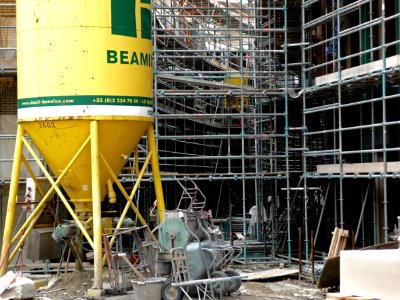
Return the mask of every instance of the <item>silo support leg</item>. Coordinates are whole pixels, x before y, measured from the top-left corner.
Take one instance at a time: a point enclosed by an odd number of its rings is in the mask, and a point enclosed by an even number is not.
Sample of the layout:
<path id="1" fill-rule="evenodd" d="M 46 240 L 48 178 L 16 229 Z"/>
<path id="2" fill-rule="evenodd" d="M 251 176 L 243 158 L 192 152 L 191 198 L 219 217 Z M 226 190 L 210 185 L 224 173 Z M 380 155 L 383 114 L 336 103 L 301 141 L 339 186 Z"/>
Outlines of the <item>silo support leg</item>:
<path id="1" fill-rule="evenodd" d="M 149 163 L 151 156 L 151 150 L 145 161 L 136 181 L 128 200 L 121 214 L 118 222 L 115 228 L 114 234 L 115 233 L 119 232 L 118 231 L 121 227 L 124 219 L 131 205 L 133 197 L 134 197 L 140 185 L 141 181 Z M 109 245 L 110 249 L 112 247 L 116 239 L 117 235 L 115 234 L 110 240 Z M 150 230 L 149 234 L 153 241 L 157 241 L 157 240 L 154 235 Z M 135 210 L 133 211 L 139 213 L 138 218 L 141 217 L 141 216 L 136 207 L 137 206 L 134 206 Z M 103 257 L 103 264 L 105 263 L 106 259 L 106 254 L 104 254 Z M 147 226 L 148 225 L 144 222 L 143 226 Z M 113 175 L 112 173 L 109 175 Z"/>
<path id="2" fill-rule="evenodd" d="M 22 141 L 24 142 L 26 148 L 30 153 L 40 169 L 41 169 L 43 173 L 51 185 L 51 188 L 47 194 L 54 189 L 59 196 L 65 207 L 71 215 L 74 220 L 81 231 L 93 249 L 94 247 L 93 242 L 90 236 L 80 220 L 79 219 L 63 194 L 59 187 L 57 186 L 61 179 L 66 173 L 85 146 L 90 140 L 90 137 L 88 137 L 84 144 L 83 144 L 74 157 L 67 166 L 55 182 L 52 177 L 43 164 L 38 156 L 35 152 L 32 147 L 26 139 L 25 137 L 22 137 Z M 46 195 L 42 200 L 36 210 L 39 206 L 44 205 L 45 198 L 48 199 Z"/>
<path id="3" fill-rule="evenodd" d="M 11 181 L 7 209 L 3 238 L 1 261 L 0 276 L 4 276 L 7 271 L 9 251 L 10 251 L 11 243 L 10 245 L 11 240 L 14 222 L 17 197 L 22 155 L 23 145 L 22 138 L 24 134 L 24 130 L 20 124 L 18 124 L 14 156 L 13 161 Z"/>
<path id="4" fill-rule="evenodd" d="M 102 271 L 103 267 L 102 252 L 102 235 L 101 212 L 101 204 L 100 181 L 100 163 L 99 144 L 98 121 L 91 121 L 90 127 L 91 139 L 91 160 L 92 194 L 93 216 L 93 221 L 94 265 L 94 280 L 92 289 L 88 290 L 88 296 L 97 298 L 102 296 L 103 292 Z"/>
<path id="5" fill-rule="evenodd" d="M 147 127 L 147 135 L 149 147 L 150 151 L 152 152 L 151 161 L 153 177 L 155 190 L 157 201 L 157 208 L 159 224 L 163 221 L 165 208 L 165 204 L 164 200 L 162 187 L 161 178 L 157 153 L 157 148 L 156 144 L 155 137 L 152 125 Z"/>
<path id="6" fill-rule="evenodd" d="M 13 251 L 9 255 L 9 262 L 17 254 L 19 249 L 34 226 L 41 215 L 51 197 L 57 192 L 63 202 L 90 244 L 93 245 L 91 238 L 75 214 L 58 187 L 59 184 L 72 165 L 83 150 L 90 141 L 90 135 L 86 140 L 54 183 L 52 178 L 36 153 L 26 139 L 22 135 L 21 139 L 29 153 L 31 154 L 39 167 L 48 179 L 51 186 L 50 190 L 44 195 L 42 199 L 12 239 L 8 246 L 16 244 Z M 22 159 L 29 171 L 30 167 L 23 155 L 21 152 Z M 33 172 L 30 173 L 34 175 Z"/>
<path id="7" fill-rule="evenodd" d="M 100 156 L 105 166 L 108 171 L 110 176 L 119 189 L 120 191 L 123 195 L 125 199 L 129 202 L 132 209 L 134 211 L 142 225 L 147 225 L 146 222 L 142 216 L 139 211 L 133 203 L 132 200 L 123 187 L 107 162 L 102 154 L 100 152 Z"/>

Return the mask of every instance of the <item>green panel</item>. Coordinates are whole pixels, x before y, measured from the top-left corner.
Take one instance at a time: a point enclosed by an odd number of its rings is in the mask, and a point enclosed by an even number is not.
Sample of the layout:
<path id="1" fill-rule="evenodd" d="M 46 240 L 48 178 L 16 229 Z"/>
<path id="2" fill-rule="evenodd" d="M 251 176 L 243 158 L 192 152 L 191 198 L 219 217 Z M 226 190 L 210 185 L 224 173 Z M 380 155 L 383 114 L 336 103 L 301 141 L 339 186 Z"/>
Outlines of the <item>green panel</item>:
<path id="1" fill-rule="evenodd" d="M 135 0 L 111 0 L 111 24 L 112 34 L 133 37 L 137 37 L 136 19 L 135 10 Z"/>
<path id="2" fill-rule="evenodd" d="M 141 8 L 141 25 L 142 31 L 141 35 L 143 39 L 147 39 L 151 40 L 151 12 L 150 10 L 145 8 Z"/>
<path id="3" fill-rule="evenodd" d="M 161 246 L 169 251 L 173 248 L 182 247 L 183 249 L 187 243 L 189 236 L 189 234 L 184 223 L 183 223 L 181 219 L 177 218 L 165 219 L 159 226 L 158 240 Z"/>

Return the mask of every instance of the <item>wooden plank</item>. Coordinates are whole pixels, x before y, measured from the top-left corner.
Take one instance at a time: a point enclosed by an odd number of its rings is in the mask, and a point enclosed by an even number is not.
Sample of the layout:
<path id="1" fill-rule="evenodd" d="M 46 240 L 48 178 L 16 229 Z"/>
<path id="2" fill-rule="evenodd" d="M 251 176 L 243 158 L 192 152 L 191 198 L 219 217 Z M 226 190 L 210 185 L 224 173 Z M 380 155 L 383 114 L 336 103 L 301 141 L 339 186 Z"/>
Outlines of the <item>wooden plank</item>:
<path id="1" fill-rule="evenodd" d="M 235 236 L 240 240 L 244 240 L 244 237 L 242 233 L 238 232 L 234 232 Z"/>
<path id="2" fill-rule="evenodd" d="M 347 230 L 340 229 L 339 235 L 339 239 L 337 245 L 337 247 L 335 253 L 336 256 L 339 256 L 341 250 L 344 250 L 345 247 L 347 242 L 348 232 Z"/>
<path id="3" fill-rule="evenodd" d="M 339 249 L 337 253 L 337 255 L 340 255 L 340 251 L 344 250 L 346 246 L 348 237 L 349 237 L 349 230 L 343 230 L 341 234 L 340 241 Z"/>
<path id="4" fill-rule="evenodd" d="M 349 296 L 351 297 L 347 297 L 346 300 L 381 300 L 378 298 L 369 297 L 363 296 Z"/>
<path id="5" fill-rule="evenodd" d="M 364 76 L 373 73 L 380 73 L 383 67 L 383 59 L 349 68 L 341 71 L 341 80 L 348 80 L 360 76 Z M 339 73 L 337 72 L 332 73 L 321 76 L 315 78 L 315 85 L 323 85 L 338 81 L 339 77 Z M 386 69 L 398 66 L 400 63 L 400 55 L 396 55 L 386 58 L 386 61 L 385 65 Z"/>
<path id="6" fill-rule="evenodd" d="M 379 299 L 371 297 L 363 296 L 357 296 L 349 294 L 343 293 L 327 293 L 326 298 L 328 300 L 379 300 Z"/>
<path id="7" fill-rule="evenodd" d="M 343 231 L 344 230 L 340 229 L 338 231 L 337 238 L 335 242 L 333 253 L 333 257 L 337 257 L 339 252 L 341 240 L 341 238 Z"/>
<path id="8" fill-rule="evenodd" d="M 338 239 L 340 229 L 336 227 L 334 230 L 330 246 L 328 254 L 328 258 L 330 258 L 335 257 L 334 253 Z"/>
<path id="9" fill-rule="evenodd" d="M 326 298 L 328 300 L 345 300 L 348 298 L 346 297 L 353 296 L 349 294 L 337 293 L 327 293 Z"/>
<path id="10" fill-rule="evenodd" d="M 340 252 L 341 251 L 345 249 L 349 235 L 349 231 L 338 228 L 335 228 L 333 234 L 328 254 L 327 258 L 333 258 L 337 256 L 339 256 Z"/>
<path id="11" fill-rule="evenodd" d="M 343 173 L 348 174 L 358 173 L 362 174 L 363 173 L 382 173 L 384 170 L 384 166 L 383 162 L 375 162 L 371 163 L 363 163 L 343 164 Z M 325 165 L 317 165 L 317 173 L 322 174 L 335 174 L 340 173 L 340 164 L 327 164 Z M 387 172 L 391 173 L 396 172 L 400 172 L 400 162 L 387 162 Z"/>
<path id="12" fill-rule="evenodd" d="M 262 280 L 281 277 L 296 275 L 298 274 L 298 270 L 290 269 L 270 269 L 272 270 L 267 270 L 263 271 L 248 273 L 240 273 L 240 275 L 244 275 L 248 277 L 241 280 L 249 281 Z"/>

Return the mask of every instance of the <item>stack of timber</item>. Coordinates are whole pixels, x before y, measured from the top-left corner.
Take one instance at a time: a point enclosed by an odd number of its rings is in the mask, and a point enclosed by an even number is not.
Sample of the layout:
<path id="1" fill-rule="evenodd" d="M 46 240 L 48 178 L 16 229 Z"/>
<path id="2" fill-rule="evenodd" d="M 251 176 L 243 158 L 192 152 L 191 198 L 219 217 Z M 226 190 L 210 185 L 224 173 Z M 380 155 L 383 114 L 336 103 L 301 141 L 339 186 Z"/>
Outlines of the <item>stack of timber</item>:
<path id="1" fill-rule="evenodd" d="M 338 228 L 335 228 L 332 238 L 327 258 L 320 276 L 317 286 L 319 288 L 326 288 L 339 287 L 340 283 L 340 260 L 339 256 L 340 252 L 345 249 L 349 235 L 349 231 Z"/>
<path id="2" fill-rule="evenodd" d="M 339 256 L 341 250 L 344 250 L 346 246 L 348 237 L 349 237 L 349 231 L 338 228 L 335 228 L 331 242 L 331 243 L 327 258 L 329 259 L 332 258 Z"/>

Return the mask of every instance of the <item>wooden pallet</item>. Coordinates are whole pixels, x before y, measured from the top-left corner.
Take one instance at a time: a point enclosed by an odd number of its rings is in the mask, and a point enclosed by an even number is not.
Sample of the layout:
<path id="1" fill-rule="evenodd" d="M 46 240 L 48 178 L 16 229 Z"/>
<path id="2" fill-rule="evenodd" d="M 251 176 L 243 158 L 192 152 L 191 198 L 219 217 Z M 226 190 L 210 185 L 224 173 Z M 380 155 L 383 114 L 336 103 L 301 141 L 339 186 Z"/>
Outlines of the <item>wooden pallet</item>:
<path id="1" fill-rule="evenodd" d="M 341 250 L 344 250 L 346 246 L 347 240 L 349 236 L 349 231 L 338 228 L 335 228 L 332 238 L 330 247 L 327 259 L 339 256 Z"/>
<path id="2" fill-rule="evenodd" d="M 379 298 L 376 298 L 364 296 L 358 296 L 341 293 L 327 293 L 326 298 L 328 300 L 379 300 Z"/>

